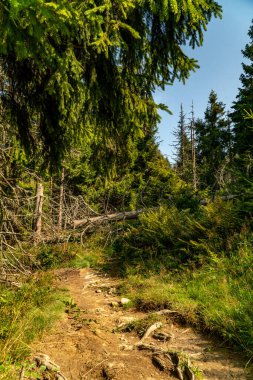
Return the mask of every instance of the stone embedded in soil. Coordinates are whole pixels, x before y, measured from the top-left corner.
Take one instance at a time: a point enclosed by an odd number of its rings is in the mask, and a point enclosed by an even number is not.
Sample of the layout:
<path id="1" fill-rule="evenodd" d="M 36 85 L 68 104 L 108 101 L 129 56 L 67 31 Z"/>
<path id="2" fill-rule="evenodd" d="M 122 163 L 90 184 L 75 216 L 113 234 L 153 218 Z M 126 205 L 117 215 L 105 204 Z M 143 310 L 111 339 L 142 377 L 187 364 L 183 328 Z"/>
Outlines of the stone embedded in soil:
<path id="1" fill-rule="evenodd" d="M 122 306 L 129 304 L 131 301 L 130 299 L 126 298 L 121 298 L 120 302 Z"/>
<path id="2" fill-rule="evenodd" d="M 105 312 L 105 309 L 103 308 L 99 308 L 95 309 L 95 311 L 96 314 L 101 314 Z"/>
<path id="3" fill-rule="evenodd" d="M 97 293 L 102 293 L 102 290 L 101 289 L 97 289 L 96 292 Z"/>
<path id="4" fill-rule="evenodd" d="M 124 363 L 118 362 L 111 362 L 104 366 L 103 367 L 101 373 L 103 379 L 109 380 L 118 379 L 118 375 L 123 371 L 124 371 L 125 366 Z"/>
<path id="5" fill-rule="evenodd" d="M 113 380 L 114 379 L 116 375 L 116 371 L 113 370 L 113 369 L 106 367 L 105 366 L 102 370 L 101 374 L 103 379 L 109 380 Z"/>
<path id="6" fill-rule="evenodd" d="M 138 318 L 134 316 L 123 316 L 125 315 L 121 316 L 118 320 L 117 318 L 116 324 L 117 322 L 117 327 L 120 327 L 124 325 L 124 324 L 128 324 L 137 320 L 138 320 Z"/>
<path id="7" fill-rule="evenodd" d="M 75 324 L 77 325 L 73 325 L 75 331 L 81 330 L 80 329 L 84 326 L 81 324 Z"/>
<path id="8" fill-rule="evenodd" d="M 121 350 L 130 351 L 134 350 L 135 346 L 133 345 L 125 344 L 121 344 L 123 345 L 119 345 L 119 347 Z"/>

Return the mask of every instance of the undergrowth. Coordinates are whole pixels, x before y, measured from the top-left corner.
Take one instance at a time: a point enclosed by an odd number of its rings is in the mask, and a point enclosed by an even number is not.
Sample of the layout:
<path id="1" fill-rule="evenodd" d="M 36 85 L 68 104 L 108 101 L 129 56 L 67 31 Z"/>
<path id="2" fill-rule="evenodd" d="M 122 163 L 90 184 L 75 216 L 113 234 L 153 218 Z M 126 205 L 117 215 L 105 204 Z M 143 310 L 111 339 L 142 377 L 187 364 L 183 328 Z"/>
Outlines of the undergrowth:
<path id="1" fill-rule="evenodd" d="M 121 268 L 123 275 L 129 266 L 138 268 L 145 271 L 148 269 L 159 272 L 163 267 L 172 270 L 184 267 L 195 266 L 199 266 L 208 261 L 210 257 L 231 250 L 232 246 L 236 246 L 237 223 L 236 214 L 230 203 L 217 200 L 216 203 L 211 204 L 207 207 L 199 207 L 194 211 L 188 209 L 180 210 L 175 207 L 170 207 L 162 206 L 158 209 L 148 211 L 140 216 L 140 223 L 137 225 L 129 225 L 121 235 L 114 242 L 113 247 L 112 256 L 117 257 L 121 264 Z"/>
<path id="2" fill-rule="evenodd" d="M 52 278 L 48 274 L 38 273 L 33 276 L 18 289 L 8 288 L 1 286 L 0 291 L 0 379 L 11 380 L 18 378 L 17 372 L 26 359 L 30 352 L 30 344 L 36 339 L 40 339 L 43 333 L 49 329 L 60 316 L 64 309 L 63 294 L 52 287 Z"/>
<path id="3" fill-rule="evenodd" d="M 83 244 L 75 243 L 49 245 L 41 245 L 30 251 L 29 263 L 35 270 L 40 269 L 47 270 L 60 267 L 70 267 L 81 268 L 86 267 L 103 268 L 123 277 L 122 293 L 130 298 L 133 304 L 139 309 L 152 310 L 171 308 L 177 311 L 186 320 L 202 329 L 216 333 L 226 341 L 243 350 L 249 357 L 253 357 L 253 257 L 252 253 L 253 239 L 251 221 L 238 218 L 238 212 L 232 203 L 217 200 L 206 207 L 197 206 L 187 209 L 181 209 L 174 206 L 164 206 L 148 211 L 141 216 L 139 222 L 119 223 L 113 233 L 109 230 L 90 236 Z M 37 274 L 19 290 L 1 288 L 0 307 L 0 380 L 10 380 L 16 377 L 10 374 L 29 353 L 29 346 L 34 338 L 38 338 L 52 323 L 64 306 L 59 297 L 52 288 L 47 274 Z M 141 335 L 145 328 L 137 323 L 127 327 L 134 329 Z"/>
<path id="4" fill-rule="evenodd" d="M 188 321 L 197 326 L 220 335 L 226 340 L 242 348 L 249 356 L 253 356 L 253 264 L 252 249 L 241 247 L 239 251 L 239 257 L 237 254 L 229 258 L 220 258 L 204 266 L 193 271 L 188 271 L 177 273 L 173 273 L 163 272 L 158 275 L 150 274 L 145 276 L 136 274 L 129 274 L 124 284 L 122 291 L 130 298 L 139 309 L 152 310 L 156 309 L 169 308 L 176 310 Z"/>
<path id="5" fill-rule="evenodd" d="M 17 250 L 16 255 L 18 262 L 25 267 L 30 268 L 33 272 L 29 279 L 24 282 L 20 288 L 13 288 L 4 286 L 0 286 L 0 380 L 12 380 L 18 378 L 23 364 L 26 369 L 26 375 L 32 378 L 38 378 L 32 363 L 29 361 L 30 345 L 35 339 L 39 340 L 44 332 L 48 330 L 61 315 L 65 309 L 68 303 L 67 296 L 63 294 L 63 291 L 55 289 L 51 273 L 52 269 L 67 267 L 78 268 L 98 266 L 102 256 L 101 254 L 102 250 L 101 235 L 90 236 L 82 246 L 80 243 L 44 244 L 25 248 L 30 253 L 26 255 L 22 252 Z"/>
<path id="6" fill-rule="evenodd" d="M 252 227 L 249 222 L 239 219 L 236 209 L 232 203 L 218 200 L 205 207 L 199 207 L 194 210 L 180 210 L 175 207 L 167 207 L 163 206 L 156 210 L 152 210 L 141 216 L 139 225 L 129 225 L 115 241 L 108 251 L 109 258 L 116 260 L 119 274 L 125 279 L 122 292 L 133 301 L 137 308 L 152 310 L 166 308 L 172 308 L 178 311 L 184 319 L 199 327 L 220 335 L 223 339 L 236 347 L 240 347 L 249 357 L 253 357 L 253 254 L 253 240 Z"/>
<path id="7" fill-rule="evenodd" d="M 77 268 L 93 267 L 98 266 L 102 256 L 102 249 L 100 241 L 102 239 L 98 236 L 92 236 L 87 238 L 85 244 L 75 243 L 74 242 L 48 245 L 44 245 L 37 246 L 33 254 L 33 266 L 44 270 L 60 268 L 66 267 Z"/>

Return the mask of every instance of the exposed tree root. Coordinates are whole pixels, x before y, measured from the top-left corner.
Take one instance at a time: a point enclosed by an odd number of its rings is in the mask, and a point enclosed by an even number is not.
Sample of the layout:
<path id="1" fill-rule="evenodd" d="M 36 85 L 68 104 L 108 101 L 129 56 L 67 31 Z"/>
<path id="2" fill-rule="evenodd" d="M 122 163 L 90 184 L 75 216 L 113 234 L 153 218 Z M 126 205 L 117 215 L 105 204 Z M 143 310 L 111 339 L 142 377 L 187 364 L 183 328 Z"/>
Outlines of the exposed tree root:
<path id="1" fill-rule="evenodd" d="M 50 372 L 50 373 L 54 373 L 56 377 L 56 380 L 67 380 L 67 378 L 60 372 L 60 368 L 58 365 L 51 361 L 50 357 L 47 355 L 40 353 L 36 355 L 35 355 L 33 359 L 39 367 L 42 366 L 46 367 L 46 370 Z"/>

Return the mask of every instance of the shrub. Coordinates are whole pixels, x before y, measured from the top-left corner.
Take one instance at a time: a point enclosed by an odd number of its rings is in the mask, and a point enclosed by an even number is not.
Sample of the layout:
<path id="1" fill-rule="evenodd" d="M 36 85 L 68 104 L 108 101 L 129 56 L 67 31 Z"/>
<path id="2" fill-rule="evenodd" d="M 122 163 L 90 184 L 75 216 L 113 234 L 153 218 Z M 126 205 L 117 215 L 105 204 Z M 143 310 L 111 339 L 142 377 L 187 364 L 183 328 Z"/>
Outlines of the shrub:
<path id="1" fill-rule="evenodd" d="M 237 219 L 236 214 L 230 202 L 224 202 L 219 199 L 205 207 L 203 206 L 199 208 L 194 212 L 189 209 L 180 210 L 175 207 L 160 206 L 158 209 L 148 211 L 140 216 L 140 223 L 136 226 L 130 226 L 116 240 L 114 244 L 115 255 L 121 260 L 124 266 L 146 267 L 146 269 L 159 270 L 163 267 L 171 269 L 178 269 L 187 265 L 201 265 L 214 255 L 222 255 L 222 252 L 232 248 L 233 243 L 233 239 L 236 239 L 236 230 L 240 230 L 240 224 Z"/>

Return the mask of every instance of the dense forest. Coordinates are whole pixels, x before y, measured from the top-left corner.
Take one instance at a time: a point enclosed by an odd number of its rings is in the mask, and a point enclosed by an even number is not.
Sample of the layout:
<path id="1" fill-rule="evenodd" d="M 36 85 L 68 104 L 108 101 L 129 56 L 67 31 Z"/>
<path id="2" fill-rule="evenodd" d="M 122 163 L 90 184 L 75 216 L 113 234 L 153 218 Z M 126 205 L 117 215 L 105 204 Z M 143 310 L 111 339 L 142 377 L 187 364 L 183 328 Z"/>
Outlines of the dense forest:
<path id="1" fill-rule="evenodd" d="M 234 347 L 243 351 L 248 361 L 253 355 L 253 258 L 252 253 L 253 243 L 252 222 L 253 198 L 253 23 L 249 28 L 250 42 L 242 48 L 245 61 L 242 65 L 241 85 L 229 112 L 215 91 L 211 90 L 203 118 L 195 118 L 193 104 L 189 119 L 182 105 L 175 133 L 175 162 L 171 163 L 160 151 L 156 136 L 160 119 L 159 110 L 168 110 L 164 104 L 156 104 L 153 95 L 156 88 L 164 89 L 176 80 L 185 82 L 198 67 L 198 62 L 184 54 L 183 47 L 188 45 L 194 48 L 202 45 L 207 24 L 214 17 L 222 17 L 222 8 L 216 1 L 196 0 L 99 0 L 80 1 L 2 0 L 0 4 L 0 141 L 0 379 L 16 379 L 14 373 L 29 354 L 29 344 L 47 328 L 61 311 L 49 272 L 54 268 L 91 266 L 112 272 L 124 281 L 124 291 L 138 308 L 148 307 L 159 310 L 163 305 L 172 305 L 188 322 L 214 333 Z M 45 308 L 53 312 L 42 313 Z"/>

